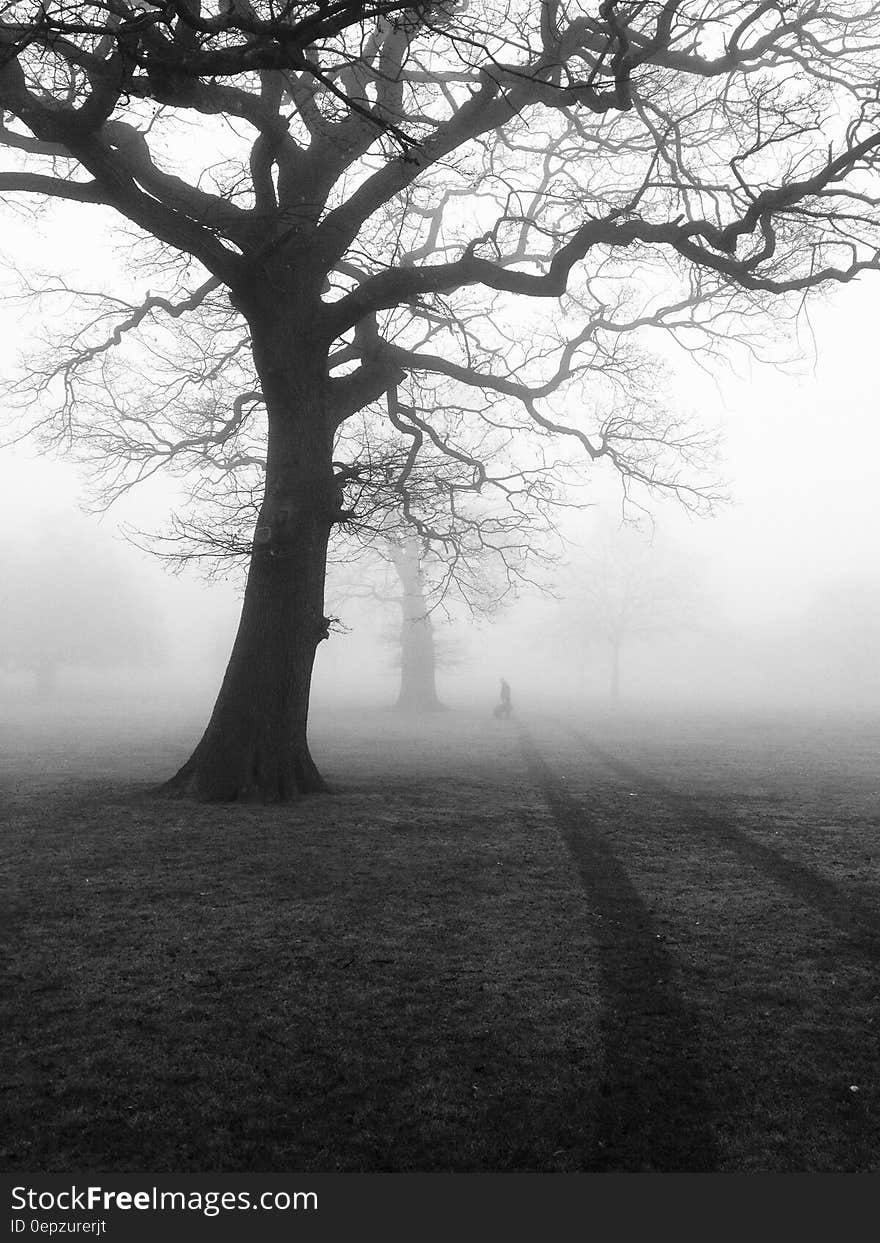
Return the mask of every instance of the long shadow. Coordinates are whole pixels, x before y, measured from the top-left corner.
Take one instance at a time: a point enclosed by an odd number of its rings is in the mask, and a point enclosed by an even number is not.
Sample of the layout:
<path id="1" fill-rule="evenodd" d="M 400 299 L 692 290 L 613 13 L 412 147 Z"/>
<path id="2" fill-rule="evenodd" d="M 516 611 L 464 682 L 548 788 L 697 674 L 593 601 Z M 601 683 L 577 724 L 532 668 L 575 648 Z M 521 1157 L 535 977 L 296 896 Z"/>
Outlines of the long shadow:
<path id="1" fill-rule="evenodd" d="M 570 796 L 539 753 L 529 732 L 519 724 L 520 740 L 531 778 L 541 790 L 576 866 L 592 911 L 599 977 L 605 1003 L 601 1020 L 605 1052 L 605 1078 L 596 1121 L 597 1149 L 593 1170 L 631 1172 L 662 1171 L 712 1172 L 718 1164 L 695 1021 L 673 981 L 673 966 L 649 912 L 616 855 L 581 801 Z"/>
<path id="2" fill-rule="evenodd" d="M 805 904 L 813 908 L 846 935 L 854 947 L 872 958 L 880 957 L 880 915 L 856 895 L 807 866 L 754 839 L 733 824 L 730 819 L 703 806 L 693 796 L 673 788 L 608 752 L 583 731 L 567 724 L 568 731 L 593 751 L 609 769 L 655 795 L 680 817 L 681 826 L 689 832 L 709 833 L 740 860 L 750 865 Z"/>

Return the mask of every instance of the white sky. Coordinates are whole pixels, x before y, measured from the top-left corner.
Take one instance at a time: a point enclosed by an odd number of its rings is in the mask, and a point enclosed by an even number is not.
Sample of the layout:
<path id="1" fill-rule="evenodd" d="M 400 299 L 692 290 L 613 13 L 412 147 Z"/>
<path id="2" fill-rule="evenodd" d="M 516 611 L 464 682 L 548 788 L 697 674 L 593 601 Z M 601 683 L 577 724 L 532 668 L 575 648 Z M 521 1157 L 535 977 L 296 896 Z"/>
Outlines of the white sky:
<path id="1" fill-rule="evenodd" d="M 732 602 L 742 598 L 750 610 L 756 607 L 756 594 L 767 593 L 765 608 L 782 607 L 793 595 L 801 597 L 835 576 L 876 577 L 880 571 L 880 488 L 877 477 L 880 454 L 880 383 L 875 358 L 877 347 L 876 319 L 880 293 L 880 275 L 834 290 L 823 303 L 814 304 L 802 333 L 805 355 L 792 374 L 755 364 L 749 376 L 737 377 L 726 371 L 711 380 L 695 369 L 681 375 L 679 386 L 683 401 L 721 429 L 723 438 L 718 473 L 729 482 L 731 502 L 710 519 L 691 519 L 666 502 L 655 510 L 659 529 L 704 552 L 717 585 L 725 586 Z M 604 486 L 602 499 L 613 508 L 614 487 Z M 587 530 L 592 516 L 585 514 Z"/>
<path id="2" fill-rule="evenodd" d="M 725 385 L 725 472 L 731 481 L 734 505 L 700 531 L 703 545 L 716 549 L 734 584 L 751 568 L 782 599 L 785 592 L 801 593 L 836 576 L 877 576 L 880 527 L 880 491 L 875 477 L 880 456 L 880 393 L 875 362 L 877 336 L 875 329 L 880 276 L 840 290 L 811 313 L 817 352 L 815 367 L 795 379 L 764 368 L 756 369 L 749 381 Z"/>

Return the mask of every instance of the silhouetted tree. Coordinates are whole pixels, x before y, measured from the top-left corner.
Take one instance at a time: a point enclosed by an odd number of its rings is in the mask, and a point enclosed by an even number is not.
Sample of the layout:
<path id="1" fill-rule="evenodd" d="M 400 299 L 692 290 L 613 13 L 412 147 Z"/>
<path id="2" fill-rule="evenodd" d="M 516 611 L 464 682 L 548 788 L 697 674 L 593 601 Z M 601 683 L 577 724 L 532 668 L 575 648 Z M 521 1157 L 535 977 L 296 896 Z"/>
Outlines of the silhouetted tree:
<path id="1" fill-rule="evenodd" d="M 11 0 L 0 14 L 0 140 L 10 152 L 0 194 L 48 196 L 113 210 L 154 243 L 144 251 L 152 292 L 141 302 L 107 299 L 66 349 L 32 375 L 41 428 L 108 461 L 130 439 L 153 448 L 121 459 L 136 479 L 172 459 L 236 444 L 245 414 L 257 409 L 265 424 L 265 461 L 240 628 L 205 736 L 168 788 L 205 799 L 285 798 L 324 786 L 305 739 L 315 649 L 328 632 L 322 596 L 331 528 L 347 520 L 354 477 L 334 453 L 339 430 L 378 410 L 410 445 L 429 441 L 461 468 L 452 496 L 493 491 L 512 498 L 544 472 L 577 478 L 589 461 L 609 460 L 624 479 L 691 497 L 687 475 L 656 465 L 676 435 L 646 411 L 651 379 L 635 340 L 663 328 L 689 348 L 717 348 L 771 297 L 850 278 L 878 262 L 877 208 L 870 184 L 880 144 L 876 82 L 877 11 L 873 3 L 731 3 L 727 0 L 568 4 L 561 0 L 416 4 L 256 0 L 211 11 L 198 0 L 46 0 L 37 7 Z M 126 341 L 167 317 L 187 343 L 186 317 L 196 309 L 216 329 L 211 349 L 174 380 L 159 351 L 134 360 Z M 244 324 L 250 381 L 221 419 L 212 389 L 218 357 L 240 362 Z M 166 383 L 200 390 L 182 437 Z M 453 410 L 472 429 L 460 444 L 436 394 L 451 385 L 459 395 Z M 158 398 L 144 423 L 143 388 Z M 483 438 L 492 470 L 474 447 Z"/>

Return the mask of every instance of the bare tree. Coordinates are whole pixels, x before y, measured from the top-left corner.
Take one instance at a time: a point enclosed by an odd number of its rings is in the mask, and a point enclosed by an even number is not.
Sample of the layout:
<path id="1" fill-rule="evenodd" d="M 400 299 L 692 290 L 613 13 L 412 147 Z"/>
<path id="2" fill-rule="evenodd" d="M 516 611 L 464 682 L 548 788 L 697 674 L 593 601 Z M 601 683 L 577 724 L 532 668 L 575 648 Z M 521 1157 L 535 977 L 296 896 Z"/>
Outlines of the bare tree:
<path id="1" fill-rule="evenodd" d="M 491 459 L 522 473 L 521 444 L 579 476 L 590 462 L 606 459 L 627 481 L 691 498 L 686 475 L 656 471 L 669 429 L 644 415 L 644 339 L 662 330 L 710 360 L 731 333 L 760 329 L 766 300 L 845 280 L 878 263 L 878 212 L 873 187 L 880 137 L 876 83 L 877 9 L 867 0 L 736 3 L 727 0 L 568 4 L 561 0 L 416 4 L 246 0 L 209 10 L 197 0 L 46 0 L 38 8 L 10 0 L 0 9 L 0 139 L 10 155 L 0 183 L 3 196 L 53 198 L 114 210 L 148 240 L 138 261 L 149 266 L 151 294 L 137 304 L 126 294 L 83 315 L 74 345 L 31 377 L 43 431 L 100 455 L 143 419 L 142 390 L 164 366 L 158 353 L 129 372 L 127 340 L 165 318 L 187 342 L 186 318 L 195 310 L 217 317 L 217 342 L 176 384 L 201 390 L 183 444 L 167 435 L 168 389 L 138 434 L 156 444 L 152 463 L 236 442 L 244 413 L 258 407 L 265 424 L 265 466 L 241 621 L 226 675 L 204 738 L 168 788 L 205 799 L 285 798 L 324 786 L 305 739 L 315 649 L 328 630 L 322 601 L 330 530 L 347 519 L 353 476 L 334 465 L 336 436 L 381 401 L 390 424 L 414 445 L 420 437 L 457 460 L 464 473 L 455 488 L 478 493 L 494 485 L 438 412 L 437 389 L 455 386 L 461 416 L 497 439 Z M 217 352 L 241 362 L 242 324 L 253 382 L 221 418 L 211 398 Z"/>
<path id="2" fill-rule="evenodd" d="M 438 637 L 435 621 L 438 616 L 447 623 L 464 614 L 469 620 L 491 618 L 516 596 L 520 586 L 541 585 L 533 578 L 528 579 L 522 559 L 514 562 L 510 548 L 506 562 L 491 557 L 471 558 L 463 566 L 449 545 L 438 545 L 414 533 L 401 533 L 371 547 L 380 563 L 386 556 L 393 570 L 394 583 L 372 593 L 377 598 L 395 606 L 399 622 L 394 638 L 400 674 L 396 707 L 404 713 L 419 714 L 435 712 L 444 708 L 437 691 L 437 671 L 462 661 L 462 640 Z M 549 565 L 552 556 L 547 552 L 533 559 Z"/>
<path id="3" fill-rule="evenodd" d="M 695 626 L 698 619 L 701 593 L 698 568 L 669 545 L 658 544 L 644 532 L 630 526 L 605 526 L 584 554 L 571 562 L 568 575 L 565 642 L 582 646 L 597 641 L 607 650 L 609 661 L 609 701 L 614 708 L 621 703 L 623 657 L 628 646 L 638 641 Z"/>

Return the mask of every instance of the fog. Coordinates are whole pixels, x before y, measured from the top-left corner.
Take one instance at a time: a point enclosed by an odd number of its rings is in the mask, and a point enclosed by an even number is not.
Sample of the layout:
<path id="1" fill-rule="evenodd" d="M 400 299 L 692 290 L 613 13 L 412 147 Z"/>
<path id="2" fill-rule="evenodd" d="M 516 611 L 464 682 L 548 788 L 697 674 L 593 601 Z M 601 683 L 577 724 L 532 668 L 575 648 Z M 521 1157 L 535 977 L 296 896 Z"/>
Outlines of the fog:
<path id="1" fill-rule="evenodd" d="M 606 471 L 595 470 L 591 507 L 564 515 L 565 558 L 547 577 L 548 594 L 524 590 L 491 619 L 472 616 L 455 604 L 432 614 L 439 647 L 438 688 L 444 704 L 492 709 L 501 676 L 509 680 L 519 712 L 575 701 L 601 711 L 880 711 L 880 571 L 877 554 L 880 502 L 875 476 L 880 447 L 873 341 L 878 281 L 867 279 L 828 298 L 803 321 L 805 361 L 790 375 L 757 365 L 745 376 L 680 368 L 678 398 L 723 433 L 718 469 L 728 482 L 732 501 L 708 519 L 692 518 L 670 501 L 656 503 L 641 530 L 620 532 L 620 487 Z M 47 723 L 84 708 L 111 715 L 168 714 L 196 729 L 210 710 L 234 636 L 242 586 L 238 572 L 208 582 L 191 569 L 175 576 L 119 534 L 123 524 L 158 528 L 181 497 L 168 482 L 155 480 L 99 516 L 82 514 L 83 481 L 65 461 L 41 459 L 23 444 L 0 451 L 0 564 L 3 570 L 4 656 L 0 678 L 5 713 L 25 712 Z M 399 623 L 394 606 L 344 599 L 334 609 L 343 625 L 319 650 L 312 700 L 316 712 L 393 705 L 399 677 L 394 638 Z M 655 615 L 644 605 L 637 624 L 620 638 L 619 685 L 612 687 L 613 648 L 589 599 L 599 551 L 613 562 L 615 546 L 623 562 L 635 552 L 645 580 L 660 568 L 674 587 Z M 7 307 L 2 325 L 7 365 L 17 338 L 15 312 Z M 37 673 L 41 661 L 55 665 L 51 676 Z"/>

